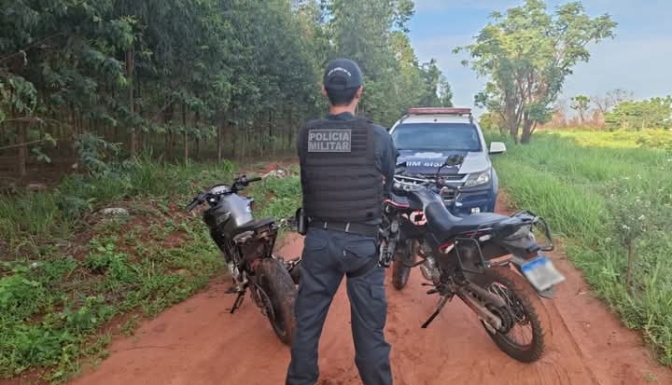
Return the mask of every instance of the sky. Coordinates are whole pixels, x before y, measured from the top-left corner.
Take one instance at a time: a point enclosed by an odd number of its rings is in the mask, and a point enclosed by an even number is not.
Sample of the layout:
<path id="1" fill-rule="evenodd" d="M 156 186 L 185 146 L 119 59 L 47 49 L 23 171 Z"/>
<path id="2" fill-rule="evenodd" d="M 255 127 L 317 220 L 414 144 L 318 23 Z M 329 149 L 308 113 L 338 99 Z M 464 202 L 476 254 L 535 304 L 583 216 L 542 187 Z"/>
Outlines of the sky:
<path id="1" fill-rule="evenodd" d="M 579 62 L 565 82 L 562 98 L 568 98 L 575 95 L 603 95 L 617 87 L 632 92 L 636 100 L 672 94 L 672 0 L 583 0 L 583 5 L 591 18 L 608 12 L 617 24 L 614 39 L 607 39 L 597 44 L 588 46 L 592 56 L 588 63 Z M 460 60 L 468 58 L 465 54 L 452 54 L 453 48 L 470 44 L 476 35 L 489 21 L 488 14 L 522 4 L 524 0 L 415 0 L 415 14 L 409 23 L 411 41 L 421 63 L 434 58 L 451 85 L 454 105 L 474 108 L 476 113 L 482 112 L 473 104 L 474 95 L 480 91 L 485 83 L 485 79 L 479 79 L 471 69 L 462 65 Z M 567 1 L 546 1 L 550 12 L 558 5 Z"/>

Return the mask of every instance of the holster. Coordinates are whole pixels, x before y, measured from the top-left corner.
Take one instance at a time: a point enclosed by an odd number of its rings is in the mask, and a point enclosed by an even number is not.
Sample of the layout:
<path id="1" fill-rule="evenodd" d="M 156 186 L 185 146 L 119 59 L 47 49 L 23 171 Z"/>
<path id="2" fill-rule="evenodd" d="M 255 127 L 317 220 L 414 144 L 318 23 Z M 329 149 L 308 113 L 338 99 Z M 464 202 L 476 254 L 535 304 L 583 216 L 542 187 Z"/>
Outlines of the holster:
<path id="1" fill-rule="evenodd" d="M 302 207 L 296 210 L 295 215 L 295 219 L 296 223 L 297 231 L 300 235 L 305 236 L 307 233 L 307 219 L 304 213 L 304 211 Z"/>

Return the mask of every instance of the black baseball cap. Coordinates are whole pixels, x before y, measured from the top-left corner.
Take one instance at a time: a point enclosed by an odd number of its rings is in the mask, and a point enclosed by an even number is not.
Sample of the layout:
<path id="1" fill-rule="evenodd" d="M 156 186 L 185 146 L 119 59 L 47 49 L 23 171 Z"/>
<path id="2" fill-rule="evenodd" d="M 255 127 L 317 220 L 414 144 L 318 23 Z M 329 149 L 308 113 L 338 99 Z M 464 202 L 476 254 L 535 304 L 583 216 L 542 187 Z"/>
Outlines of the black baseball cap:
<path id="1" fill-rule="evenodd" d="M 340 58 L 329 62 L 325 70 L 323 80 L 324 87 L 328 89 L 341 90 L 345 89 L 356 88 L 362 85 L 362 74 L 358 65 L 350 59 Z"/>

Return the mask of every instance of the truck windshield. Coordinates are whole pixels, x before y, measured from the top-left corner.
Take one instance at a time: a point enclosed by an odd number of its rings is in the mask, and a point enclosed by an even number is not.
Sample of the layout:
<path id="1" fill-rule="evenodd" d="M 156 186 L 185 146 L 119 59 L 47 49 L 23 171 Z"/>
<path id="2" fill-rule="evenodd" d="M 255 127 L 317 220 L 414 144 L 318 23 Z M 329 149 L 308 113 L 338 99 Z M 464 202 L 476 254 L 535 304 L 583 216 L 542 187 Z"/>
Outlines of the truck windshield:
<path id="1" fill-rule="evenodd" d="M 391 135 L 395 145 L 398 150 L 429 150 L 452 151 L 462 151 L 477 152 L 482 150 L 480 139 L 476 128 L 473 124 L 463 123 L 402 123 L 396 127 Z"/>

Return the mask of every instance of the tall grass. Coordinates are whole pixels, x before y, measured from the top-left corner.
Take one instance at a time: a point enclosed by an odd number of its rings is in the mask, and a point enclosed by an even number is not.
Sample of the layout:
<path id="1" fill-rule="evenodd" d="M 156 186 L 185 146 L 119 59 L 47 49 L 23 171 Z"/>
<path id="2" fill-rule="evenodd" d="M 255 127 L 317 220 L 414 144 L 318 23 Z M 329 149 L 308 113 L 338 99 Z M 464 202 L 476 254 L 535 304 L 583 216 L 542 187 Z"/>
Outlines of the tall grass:
<path id="1" fill-rule="evenodd" d="M 639 133 L 574 131 L 537 132 L 529 145 L 518 146 L 494 133 L 488 133 L 489 139 L 507 141 L 508 153 L 493 157 L 503 186 L 517 206 L 535 211 L 548 219 L 555 233 L 565 238 L 568 254 L 576 266 L 582 270 L 598 296 L 604 299 L 621 317 L 628 327 L 643 330 L 646 338 L 658 351 L 661 362 L 672 366 L 672 154 L 666 145 L 672 142 L 672 132 L 664 131 Z M 639 232 L 633 242 L 635 246 L 634 282 L 625 283 L 628 251 L 624 241 L 633 227 L 652 230 Z M 654 226 L 645 226 L 653 217 L 657 218 Z"/>

